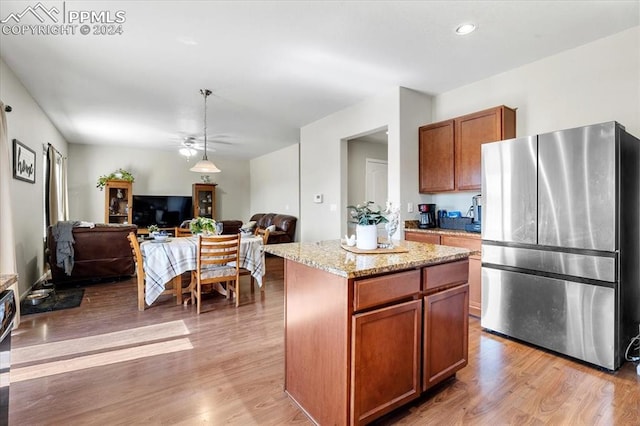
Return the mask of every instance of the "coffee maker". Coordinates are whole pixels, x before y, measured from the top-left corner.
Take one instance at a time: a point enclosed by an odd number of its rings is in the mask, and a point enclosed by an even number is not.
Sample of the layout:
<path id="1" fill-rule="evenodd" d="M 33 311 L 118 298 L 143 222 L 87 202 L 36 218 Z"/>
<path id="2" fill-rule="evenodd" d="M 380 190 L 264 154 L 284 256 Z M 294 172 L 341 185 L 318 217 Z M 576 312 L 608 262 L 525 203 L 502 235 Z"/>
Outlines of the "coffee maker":
<path id="1" fill-rule="evenodd" d="M 474 232 L 481 233 L 482 205 L 482 198 L 481 193 L 477 195 L 472 197 L 472 204 L 473 220 L 471 224 L 465 225 L 465 230 L 469 232 Z"/>
<path id="2" fill-rule="evenodd" d="M 420 213 L 420 217 L 418 227 L 421 229 L 434 228 L 437 226 L 436 221 L 436 204 L 418 204 L 418 210 Z"/>

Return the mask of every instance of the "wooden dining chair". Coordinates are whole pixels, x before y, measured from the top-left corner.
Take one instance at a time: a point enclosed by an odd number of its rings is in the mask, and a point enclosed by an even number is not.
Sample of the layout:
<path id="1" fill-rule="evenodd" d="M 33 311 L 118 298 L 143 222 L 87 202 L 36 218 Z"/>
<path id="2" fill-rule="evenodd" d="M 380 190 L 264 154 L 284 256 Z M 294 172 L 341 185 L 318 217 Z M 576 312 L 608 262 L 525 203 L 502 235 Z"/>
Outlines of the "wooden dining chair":
<path id="1" fill-rule="evenodd" d="M 182 274 L 181 277 L 182 293 L 190 293 L 191 288 L 194 284 L 195 276 L 195 271 L 189 271 Z M 186 228 L 179 226 L 181 227 L 175 227 L 174 234 L 175 237 L 190 237 L 193 235 L 190 229 Z M 184 303 L 186 304 L 188 299 L 184 299 Z M 185 283 L 187 284 L 185 287 Z"/>
<path id="2" fill-rule="evenodd" d="M 192 287 L 191 296 L 191 302 L 196 304 L 197 314 L 201 313 L 201 305 L 202 285 L 220 283 L 226 283 L 227 298 L 229 298 L 233 292 L 236 299 L 236 308 L 239 304 L 240 295 L 239 288 L 239 270 L 240 234 L 233 235 L 198 236 L 197 263 L 197 268 L 195 274 L 195 286 Z M 230 262 L 233 266 L 229 266 Z"/>
<path id="3" fill-rule="evenodd" d="M 137 287 L 138 309 L 140 311 L 145 311 L 145 276 L 142 256 L 139 242 L 135 233 L 130 232 L 127 237 L 131 246 L 132 252 L 136 265 Z M 183 289 L 173 288 L 173 284 L 170 284 L 170 288 L 163 291 L 160 295 L 169 294 L 177 296 L 177 291 L 181 291 Z"/>
<path id="4" fill-rule="evenodd" d="M 175 237 L 189 237 L 193 235 L 190 229 L 186 228 L 176 227 L 175 230 Z"/>
<path id="5" fill-rule="evenodd" d="M 254 235 L 262 237 L 263 241 L 263 245 L 267 245 L 267 242 L 270 234 L 270 230 L 268 229 L 264 229 L 256 228 Z"/>
<path id="6" fill-rule="evenodd" d="M 255 236 L 260 236 L 263 240 L 263 246 L 267 244 L 267 242 L 270 232 L 268 229 L 257 229 L 254 233 Z M 240 275 L 250 275 L 251 292 L 253 293 L 255 288 L 255 278 L 251 275 L 251 271 L 245 268 L 240 268 Z M 261 292 L 265 292 L 265 287 L 264 283 L 260 288 Z"/>

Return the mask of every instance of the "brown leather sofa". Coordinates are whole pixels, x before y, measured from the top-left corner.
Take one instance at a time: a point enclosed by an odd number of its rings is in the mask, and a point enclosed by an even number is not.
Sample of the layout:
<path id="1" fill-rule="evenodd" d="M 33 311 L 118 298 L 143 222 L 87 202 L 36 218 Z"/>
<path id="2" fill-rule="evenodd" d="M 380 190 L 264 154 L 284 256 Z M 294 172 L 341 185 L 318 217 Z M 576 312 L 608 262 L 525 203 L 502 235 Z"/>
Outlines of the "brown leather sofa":
<path id="1" fill-rule="evenodd" d="M 222 222 L 223 228 L 222 234 L 225 235 L 237 234 L 244 223 L 240 220 L 220 220 L 216 222 Z M 182 228 L 189 229 L 189 225 L 192 220 L 185 220 L 179 227 Z"/>
<path id="2" fill-rule="evenodd" d="M 67 275 L 62 267 L 58 267 L 56 255 L 57 244 L 53 236 L 52 227 L 47 228 L 47 246 L 48 256 L 53 282 L 58 283 L 81 281 L 95 281 L 107 278 L 118 278 L 133 275 L 135 271 L 134 262 L 127 235 L 131 232 L 137 233 L 137 226 L 133 225 L 107 224 L 95 224 L 94 228 L 84 227 L 74 227 L 72 233 L 74 240 L 74 264 L 70 275 Z"/>
<path id="3" fill-rule="evenodd" d="M 273 213 L 259 213 L 253 215 L 249 221 L 256 221 L 256 227 L 259 229 L 265 229 L 273 224 L 276 228 L 270 232 L 267 244 L 288 243 L 294 241 L 297 221 L 297 218 L 293 216 Z"/>
<path id="4" fill-rule="evenodd" d="M 233 234 L 237 234 L 244 223 L 240 220 L 220 220 L 223 224 L 223 229 L 222 234 L 227 235 Z"/>

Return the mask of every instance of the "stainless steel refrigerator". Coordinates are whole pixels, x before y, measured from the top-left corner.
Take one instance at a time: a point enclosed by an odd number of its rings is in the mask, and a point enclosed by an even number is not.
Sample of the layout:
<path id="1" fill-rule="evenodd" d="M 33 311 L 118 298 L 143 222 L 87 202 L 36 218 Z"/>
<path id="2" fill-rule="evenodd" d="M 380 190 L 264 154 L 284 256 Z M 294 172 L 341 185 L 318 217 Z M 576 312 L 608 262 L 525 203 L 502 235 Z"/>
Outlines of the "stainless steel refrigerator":
<path id="1" fill-rule="evenodd" d="M 483 209 L 482 236 L 482 327 L 563 354 L 612 370 L 618 369 L 624 361 L 624 351 L 631 338 L 637 334 L 640 316 L 640 141 L 628 133 L 616 121 L 482 145 L 482 175 Z"/>

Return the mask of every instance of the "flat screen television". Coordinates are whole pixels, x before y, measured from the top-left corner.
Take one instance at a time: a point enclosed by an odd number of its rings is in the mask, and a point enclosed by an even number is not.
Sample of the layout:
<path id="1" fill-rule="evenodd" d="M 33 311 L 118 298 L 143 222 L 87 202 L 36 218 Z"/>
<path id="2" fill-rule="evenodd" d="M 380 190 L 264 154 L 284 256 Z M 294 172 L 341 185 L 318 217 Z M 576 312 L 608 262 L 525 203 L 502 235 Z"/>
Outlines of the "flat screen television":
<path id="1" fill-rule="evenodd" d="M 146 228 L 151 225 L 155 224 L 161 228 L 176 227 L 180 225 L 184 220 L 188 220 L 192 218 L 192 196 L 173 196 L 151 195 L 133 195 L 132 218 L 132 222 L 140 228 Z"/>

